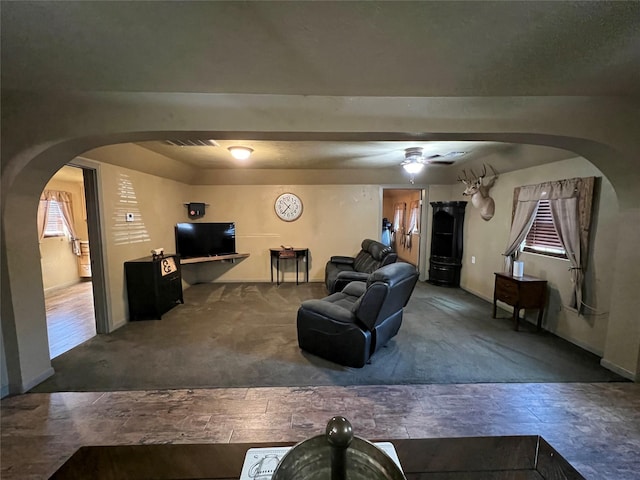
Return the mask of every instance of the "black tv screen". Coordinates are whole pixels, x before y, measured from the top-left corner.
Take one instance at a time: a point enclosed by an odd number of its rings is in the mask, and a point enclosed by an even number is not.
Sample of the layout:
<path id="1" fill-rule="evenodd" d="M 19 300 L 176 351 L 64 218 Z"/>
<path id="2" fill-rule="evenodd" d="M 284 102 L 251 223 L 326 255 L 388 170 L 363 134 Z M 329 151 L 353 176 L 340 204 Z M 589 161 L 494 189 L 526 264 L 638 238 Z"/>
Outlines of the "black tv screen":
<path id="1" fill-rule="evenodd" d="M 183 258 L 206 257 L 236 253 L 235 234 L 235 222 L 225 222 L 223 223 L 178 223 L 175 228 L 176 247 L 176 251 L 179 256 Z"/>

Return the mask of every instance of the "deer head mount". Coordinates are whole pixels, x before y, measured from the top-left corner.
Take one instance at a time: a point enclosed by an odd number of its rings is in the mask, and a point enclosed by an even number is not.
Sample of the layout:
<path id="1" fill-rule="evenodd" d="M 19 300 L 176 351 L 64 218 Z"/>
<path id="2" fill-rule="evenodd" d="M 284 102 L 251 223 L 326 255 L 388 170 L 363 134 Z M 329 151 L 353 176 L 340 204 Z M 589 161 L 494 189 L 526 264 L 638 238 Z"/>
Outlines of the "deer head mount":
<path id="1" fill-rule="evenodd" d="M 457 180 L 463 183 L 466 187 L 463 193 L 466 196 L 471 196 L 471 202 L 474 207 L 480 209 L 480 214 L 483 219 L 487 221 L 493 217 L 495 210 L 495 204 L 493 199 L 489 196 L 489 192 L 495 183 L 498 177 L 497 171 L 490 165 L 490 167 L 493 172 L 494 176 L 488 180 L 487 185 L 483 184 L 483 181 L 486 176 L 486 167 L 484 164 L 482 174 L 478 176 L 470 169 L 470 178 L 467 174 L 466 170 L 463 170 L 463 177 L 458 176 Z"/>

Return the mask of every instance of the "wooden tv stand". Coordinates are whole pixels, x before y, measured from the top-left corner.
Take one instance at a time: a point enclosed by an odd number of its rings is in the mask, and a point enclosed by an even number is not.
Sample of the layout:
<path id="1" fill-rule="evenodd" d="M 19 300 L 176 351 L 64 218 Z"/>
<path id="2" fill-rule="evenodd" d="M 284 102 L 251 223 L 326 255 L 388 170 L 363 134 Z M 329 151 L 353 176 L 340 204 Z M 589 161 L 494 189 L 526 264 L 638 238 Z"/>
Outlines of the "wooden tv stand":
<path id="1" fill-rule="evenodd" d="M 248 258 L 251 255 L 248 253 L 238 253 L 236 254 L 220 255 L 204 257 L 194 257 L 192 258 L 180 259 L 180 265 L 189 264 L 209 262 L 222 261 L 229 261 L 233 263 L 238 259 Z"/>

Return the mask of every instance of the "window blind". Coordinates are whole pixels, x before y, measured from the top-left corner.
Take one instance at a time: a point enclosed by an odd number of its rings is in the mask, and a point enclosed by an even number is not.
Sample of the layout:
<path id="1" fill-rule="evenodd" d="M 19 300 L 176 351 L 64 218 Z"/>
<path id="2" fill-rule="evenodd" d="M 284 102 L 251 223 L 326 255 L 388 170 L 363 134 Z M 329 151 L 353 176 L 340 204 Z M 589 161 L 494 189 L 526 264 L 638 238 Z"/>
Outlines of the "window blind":
<path id="1" fill-rule="evenodd" d="M 63 215 L 57 200 L 48 200 L 49 205 L 48 209 L 47 225 L 45 226 L 44 235 L 46 237 L 66 236 L 66 232 L 65 223 Z"/>
<path id="2" fill-rule="evenodd" d="M 565 252 L 564 248 L 559 238 L 554 225 L 548 200 L 539 200 L 538 209 L 534 222 L 526 237 L 524 246 L 526 250 L 538 251 L 548 253 L 552 253 L 564 256 Z"/>

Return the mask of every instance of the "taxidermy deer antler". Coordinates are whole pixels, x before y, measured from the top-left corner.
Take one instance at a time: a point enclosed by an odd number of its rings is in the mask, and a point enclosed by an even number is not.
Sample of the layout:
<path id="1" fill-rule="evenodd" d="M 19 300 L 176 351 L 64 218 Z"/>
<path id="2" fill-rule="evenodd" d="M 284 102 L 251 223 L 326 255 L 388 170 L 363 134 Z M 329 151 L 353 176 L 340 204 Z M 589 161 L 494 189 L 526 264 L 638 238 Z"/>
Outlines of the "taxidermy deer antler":
<path id="1" fill-rule="evenodd" d="M 494 175 L 485 186 L 482 181 L 486 176 L 486 165 L 483 165 L 483 170 L 481 176 L 476 176 L 470 168 L 471 179 L 469 178 L 465 170 L 463 170 L 463 177 L 458 176 L 457 180 L 462 182 L 466 187 L 462 195 L 471 196 L 471 202 L 474 207 L 480 209 L 480 214 L 483 219 L 487 221 L 493 217 L 495 210 L 495 205 L 494 201 L 489 195 L 489 191 L 494 185 L 498 177 L 497 171 L 490 165 L 491 170 L 493 171 Z"/>

